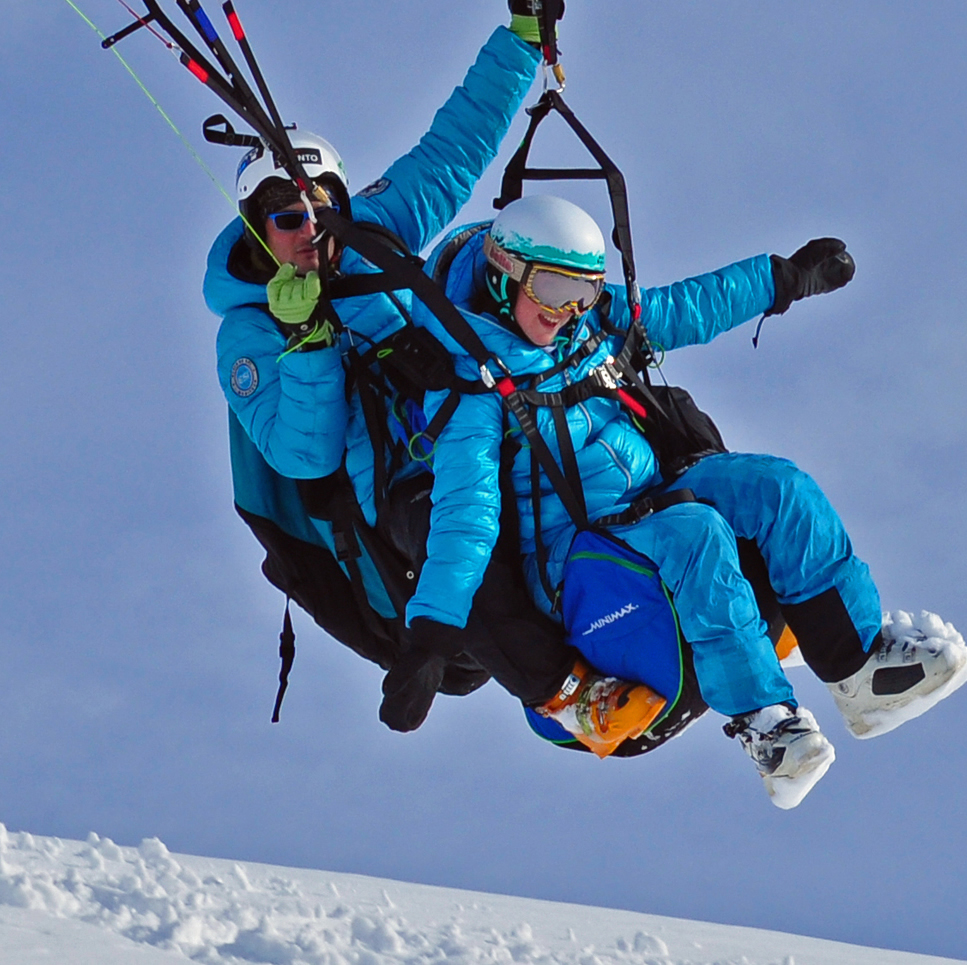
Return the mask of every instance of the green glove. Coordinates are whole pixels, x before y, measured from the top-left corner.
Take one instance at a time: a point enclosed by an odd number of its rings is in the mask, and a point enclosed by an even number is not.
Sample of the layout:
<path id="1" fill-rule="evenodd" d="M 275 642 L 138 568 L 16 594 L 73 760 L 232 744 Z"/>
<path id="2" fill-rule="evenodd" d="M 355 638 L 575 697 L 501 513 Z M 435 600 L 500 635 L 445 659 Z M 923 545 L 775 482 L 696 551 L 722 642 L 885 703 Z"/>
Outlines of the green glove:
<path id="1" fill-rule="evenodd" d="M 285 325 L 301 325 L 308 320 L 315 308 L 321 293 L 321 282 L 317 272 L 311 271 L 303 277 L 296 277 L 296 265 L 287 263 L 282 265 L 266 287 L 269 309 L 272 315 Z"/>
<path id="2" fill-rule="evenodd" d="M 524 42 L 539 47 L 541 41 L 538 17 L 518 14 L 513 14 L 508 28 Z"/>
<path id="3" fill-rule="evenodd" d="M 535 0 L 508 0 L 508 5 L 512 15 L 511 22 L 509 29 L 523 41 L 532 45 L 539 49 L 541 44 L 540 30 L 537 13 L 541 4 Z M 562 1 L 554 19 L 560 20 L 563 16 L 565 5 Z"/>

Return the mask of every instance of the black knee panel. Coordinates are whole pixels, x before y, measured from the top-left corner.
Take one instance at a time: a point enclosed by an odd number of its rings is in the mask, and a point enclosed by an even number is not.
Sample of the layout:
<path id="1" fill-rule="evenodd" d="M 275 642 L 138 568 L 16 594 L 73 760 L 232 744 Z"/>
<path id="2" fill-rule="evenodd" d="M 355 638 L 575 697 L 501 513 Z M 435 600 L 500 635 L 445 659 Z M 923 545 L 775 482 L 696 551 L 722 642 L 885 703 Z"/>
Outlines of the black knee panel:
<path id="1" fill-rule="evenodd" d="M 838 682 L 849 677 L 861 668 L 880 642 L 879 634 L 870 651 L 864 651 L 860 638 L 837 589 L 832 588 L 803 603 L 782 605 L 782 612 L 788 625 L 798 640 L 800 651 L 806 663 L 820 679 L 826 682 Z"/>

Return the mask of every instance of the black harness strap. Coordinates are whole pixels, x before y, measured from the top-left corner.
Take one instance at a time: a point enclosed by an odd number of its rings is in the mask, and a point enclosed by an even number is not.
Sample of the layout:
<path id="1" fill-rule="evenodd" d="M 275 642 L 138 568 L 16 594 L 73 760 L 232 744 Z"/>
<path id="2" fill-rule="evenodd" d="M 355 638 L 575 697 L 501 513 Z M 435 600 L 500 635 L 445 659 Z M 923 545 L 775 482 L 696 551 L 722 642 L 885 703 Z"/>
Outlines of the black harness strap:
<path id="1" fill-rule="evenodd" d="M 555 406 L 551 409 L 565 478 L 569 481 L 570 486 L 578 503 L 577 507 L 581 519 L 587 519 L 587 510 L 584 492 L 572 438 L 567 419 L 567 410 L 562 406 Z"/>
<path id="2" fill-rule="evenodd" d="M 640 317 L 640 297 L 636 279 L 627 191 L 624 175 L 569 108 L 558 91 L 546 90 L 534 107 L 526 109 L 531 119 L 522 142 L 508 164 L 503 177 L 500 196 L 494 200 L 494 208 L 501 209 L 522 196 L 524 180 L 544 181 L 601 179 L 606 181 L 614 220 L 613 241 L 621 255 L 628 298 L 634 322 Z M 598 164 L 599 168 L 579 169 L 527 168 L 527 160 L 537 128 L 552 110 L 560 114 Z"/>
<path id="3" fill-rule="evenodd" d="M 435 441 L 456 410 L 459 404 L 461 393 L 455 390 L 450 392 L 424 431 L 423 436 L 431 443 Z"/>
<path id="4" fill-rule="evenodd" d="M 605 527 L 631 525 L 672 506 L 688 502 L 699 501 L 691 489 L 682 489 L 662 494 L 642 497 L 636 500 L 626 509 L 621 512 L 598 518 L 593 523 L 594 527 Z"/>
<path id="5" fill-rule="evenodd" d="M 543 540 L 541 520 L 541 503 L 542 497 L 540 481 L 541 462 L 536 449 L 532 445 L 530 461 L 531 500 L 533 508 L 535 549 L 538 568 L 538 574 L 547 599 L 551 602 L 552 610 L 556 610 L 558 598 L 557 589 L 550 582 L 548 574 L 548 557 L 547 548 Z"/>
<path id="6" fill-rule="evenodd" d="M 506 395 L 502 392 L 506 406 L 515 417 L 524 435 L 531 447 L 532 459 L 537 461 L 545 473 L 569 515 L 579 527 L 586 525 L 587 521 L 582 489 L 580 498 L 575 492 L 570 481 L 564 475 L 537 426 L 532 410 L 525 402 L 518 392 L 512 391 Z M 498 384 L 498 389 L 512 380 L 507 379 Z M 535 516 L 539 515 L 535 505 Z"/>

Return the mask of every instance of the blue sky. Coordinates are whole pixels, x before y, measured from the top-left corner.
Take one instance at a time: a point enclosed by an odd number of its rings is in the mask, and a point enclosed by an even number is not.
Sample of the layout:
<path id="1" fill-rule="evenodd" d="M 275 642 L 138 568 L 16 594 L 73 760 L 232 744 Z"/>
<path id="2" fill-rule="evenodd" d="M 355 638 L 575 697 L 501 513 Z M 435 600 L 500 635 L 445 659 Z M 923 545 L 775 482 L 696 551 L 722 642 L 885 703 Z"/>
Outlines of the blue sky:
<path id="1" fill-rule="evenodd" d="M 711 715 L 679 741 L 640 761 L 600 761 L 547 747 L 527 732 L 516 704 L 493 684 L 468 699 L 441 699 L 415 735 L 393 735 L 376 720 L 380 674 L 296 616 L 299 654 L 281 725 L 270 726 L 282 598 L 260 578 L 258 547 L 232 510 L 224 403 L 214 374 L 214 320 L 199 296 L 207 248 L 232 212 L 119 64 L 63 0 L 7 6 L 0 42 L 0 95 L 8 135 L 0 160 L 2 403 L 0 430 L 0 676 L 5 714 L 0 752 L 0 818 L 9 828 L 82 839 L 91 829 L 125 844 L 156 834 L 173 850 L 315 867 L 764 927 L 967 959 L 967 939 L 958 910 L 967 846 L 959 807 L 967 789 L 967 696 L 959 695 L 899 731 L 868 743 L 849 738 L 824 688 L 802 670 L 792 680 L 837 747 L 837 763 L 799 810 L 781 813 L 770 806 L 747 760 Z M 819 0 L 807 4 L 570 0 L 562 34 L 570 103 L 621 166 L 629 181 L 640 280 L 658 285 L 763 251 L 789 254 L 812 236 L 844 237 L 859 265 L 854 284 L 767 321 L 757 351 L 748 327 L 667 359 L 668 380 L 686 385 L 716 418 L 731 448 L 785 454 L 815 475 L 840 511 L 889 608 L 928 609 L 967 629 L 967 495 L 965 271 L 967 19 L 962 3 Z M 335 143 L 358 190 L 415 142 L 505 10 L 503 2 L 244 2 L 239 9 L 284 114 Z M 221 105 L 142 31 L 122 51 L 226 185 L 238 154 L 203 143 L 199 123 Z M 85 0 L 84 11 L 108 33 L 131 19 L 114 0 Z M 495 166 L 466 210 L 467 221 L 487 217 L 500 173 Z M 550 131 L 542 149 L 584 163 L 576 144 Z M 606 219 L 603 195 L 569 194 Z"/>

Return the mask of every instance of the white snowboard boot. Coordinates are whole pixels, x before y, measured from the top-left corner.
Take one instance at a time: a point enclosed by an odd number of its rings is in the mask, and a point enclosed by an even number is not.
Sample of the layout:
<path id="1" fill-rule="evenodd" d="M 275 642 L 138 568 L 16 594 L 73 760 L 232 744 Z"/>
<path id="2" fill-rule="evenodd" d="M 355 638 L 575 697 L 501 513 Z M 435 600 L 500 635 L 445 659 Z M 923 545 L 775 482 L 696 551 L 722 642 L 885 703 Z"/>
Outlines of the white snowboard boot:
<path id="1" fill-rule="evenodd" d="M 884 614 L 882 631 L 883 642 L 860 670 L 845 680 L 827 685 L 851 733 L 857 738 L 868 739 L 881 735 L 922 714 L 967 682 L 967 647 L 961 634 L 949 623 L 945 623 L 936 615 L 923 610 L 918 618 L 902 610 Z"/>
<path id="2" fill-rule="evenodd" d="M 784 704 L 777 704 L 735 718 L 723 728 L 728 737 L 739 737 L 744 748 L 755 763 L 773 804 L 782 809 L 795 808 L 823 776 L 835 759 L 834 748 L 821 732 L 812 714 L 802 706 L 794 711 Z"/>

